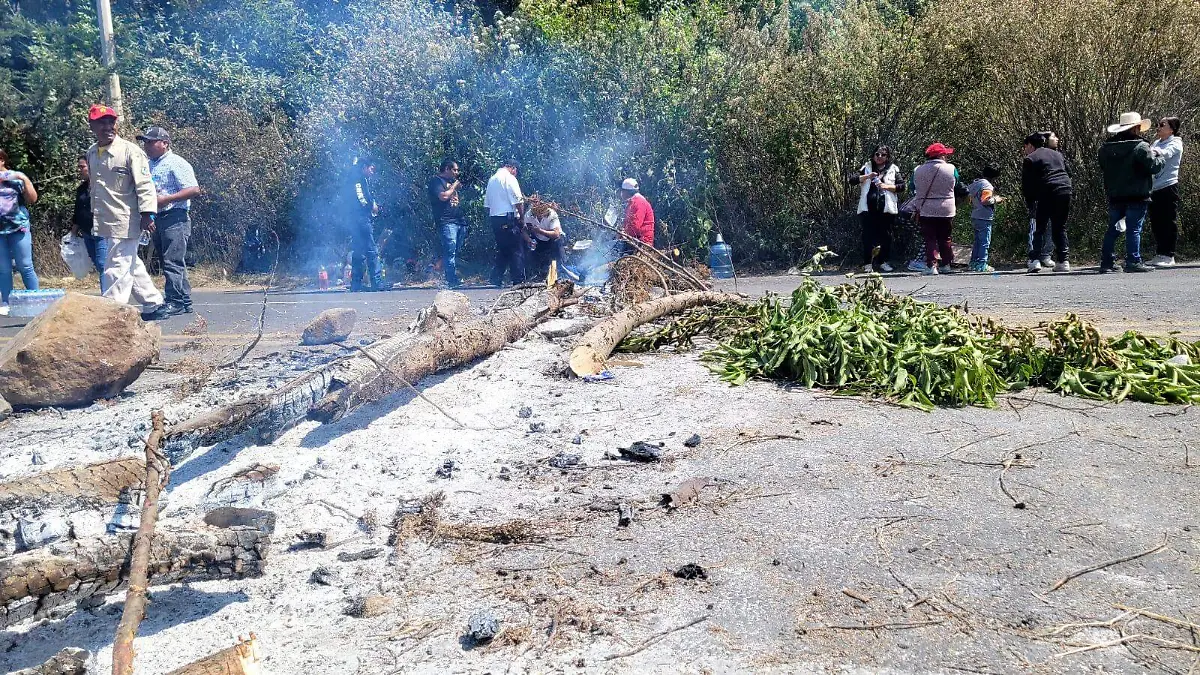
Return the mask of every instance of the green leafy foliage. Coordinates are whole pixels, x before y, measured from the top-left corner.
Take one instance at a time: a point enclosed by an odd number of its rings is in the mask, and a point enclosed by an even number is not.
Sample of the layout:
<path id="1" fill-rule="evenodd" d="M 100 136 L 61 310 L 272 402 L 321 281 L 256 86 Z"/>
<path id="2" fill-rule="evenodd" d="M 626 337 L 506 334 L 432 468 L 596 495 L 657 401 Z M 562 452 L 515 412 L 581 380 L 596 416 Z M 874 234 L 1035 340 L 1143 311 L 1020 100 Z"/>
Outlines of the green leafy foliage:
<path id="1" fill-rule="evenodd" d="M 954 307 L 946 307 L 887 292 L 879 279 L 829 288 L 809 277 L 787 299 L 772 294 L 753 305 L 732 305 L 695 310 L 661 329 L 626 339 L 620 348 L 625 351 L 647 351 L 668 343 L 687 348 L 698 334 L 707 333 L 721 342 L 702 356 L 722 379 L 737 386 L 753 378 L 788 380 L 807 386 L 833 389 L 839 394 L 872 396 L 927 410 L 937 406 L 995 406 L 998 394 L 1036 385 L 1074 396 L 1118 402 L 1127 398 L 1154 403 L 1200 403 L 1200 343 L 1187 343 L 1171 338 L 1159 341 L 1131 331 L 1115 339 L 1103 339 L 1092 325 L 1071 314 L 1040 331 L 1010 328 L 993 320 L 974 317 Z"/>

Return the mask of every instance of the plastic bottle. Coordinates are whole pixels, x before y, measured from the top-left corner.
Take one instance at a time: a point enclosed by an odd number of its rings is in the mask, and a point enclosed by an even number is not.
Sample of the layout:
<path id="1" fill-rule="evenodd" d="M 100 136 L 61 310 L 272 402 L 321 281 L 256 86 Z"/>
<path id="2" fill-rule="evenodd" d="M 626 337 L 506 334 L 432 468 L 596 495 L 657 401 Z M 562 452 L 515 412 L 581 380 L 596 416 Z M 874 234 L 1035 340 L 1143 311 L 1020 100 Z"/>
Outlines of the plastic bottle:
<path id="1" fill-rule="evenodd" d="M 709 265 L 713 278 L 722 279 L 732 278 L 734 275 L 734 270 L 732 260 L 732 250 L 730 246 L 724 242 L 721 233 L 717 232 L 716 241 L 711 247 Z"/>

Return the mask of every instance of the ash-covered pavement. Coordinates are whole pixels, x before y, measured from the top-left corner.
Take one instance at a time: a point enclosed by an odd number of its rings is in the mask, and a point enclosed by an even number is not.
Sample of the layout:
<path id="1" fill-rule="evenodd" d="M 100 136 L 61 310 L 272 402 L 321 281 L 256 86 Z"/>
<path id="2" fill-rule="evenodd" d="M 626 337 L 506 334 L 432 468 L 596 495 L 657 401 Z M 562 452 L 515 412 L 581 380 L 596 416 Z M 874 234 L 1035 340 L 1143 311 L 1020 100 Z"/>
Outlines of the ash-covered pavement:
<path id="1" fill-rule="evenodd" d="M 280 518 L 263 579 L 195 583 L 156 589 L 137 644 L 140 673 L 164 672 L 231 644 L 234 635 L 256 631 L 271 673 L 617 672 L 1188 672 L 1196 662 L 1196 636 L 1177 622 L 1200 623 L 1200 426 L 1194 408 L 1099 404 L 1031 390 L 1002 398 L 996 409 L 941 409 L 926 413 L 762 381 L 735 388 L 720 383 L 692 353 L 638 355 L 643 367 L 617 367 L 615 381 L 589 384 L 557 375 L 573 340 L 534 334 L 484 360 L 422 381 L 419 389 L 455 419 L 403 391 L 327 426 L 307 422 L 268 446 L 245 439 L 198 452 L 174 470 L 161 526 L 193 523 L 214 504 L 268 507 Z M 149 373 L 120 400 L 88 409 L 20 416 L 0 427 L 0 479 L 137 453 L 152 408 L 165 408 L 169 422 L 265 388 L 340 352 L 328 347 L 265 350 L 198 393 L 179 388 L 180 374 Z M 1123 320 L 1149 330 L 1197 332 L 1196 269 L 1146 275 L 1041 277 L 1019 275 L 888 278 L 889 288 L 1024 321 L 1075 310 L 1087 318 Z M 0 632 L 0 671 L 34 665 L 66 645 L 92 649 L 105 670 L 121 605 L 119 595 L 100 608 Z M 389 526 L 399 504 L 444 492 L 433 530 L 415 528 L 397 543 Z M 696 476 L 712 479 L 697 502 L 669 512 L 658 505 L 660 494 Z M 279 467 L 278 475 L 257 488 L 232 495 L 217 486 L 255 464 Z M 469 617 L 484 608 L 500 618 L 501 634 L 488 646 L 463 640 Z M 636 440 L 663 444 L 665 461 L 644 465 L 608 457 Z M 796 277 L 738 280 L 742 292 L 790 291 Z M 339 305 L 338 299 L 277 315 L 295 333 L 320 308 Z M 325 531 L 336 549 L 295 549 L 297 533 Z M 453 535 L 488 525 L 516 534 L 490 543 Z M 1072 573 L 1153 549 L 1151 554 L 1079 576 L 1053 592 L 1056 582 Z M 380 599 L 370 617 L 345 614 L 368 595 Z M 707 579 L 679 579 L 673 573 L 689 563 L 705 568 Z M 561 453 L 578 454 L 581 464 L 557 469 L 548 461 Z M 617 526 L 620 502 L 633 506 L 633 524 Z M 449 480 L 436 475 L 448 459 L 457 465 Z M 1131 607 L 1178 623 L 1165 622 L 1120 608 Z M 693 433 L 703 439 L 694 449 L 682 444 Z M 361 296 L 367 303 L 401 293 Z M 378 557 L 349 559 L 377 547 Z"/>

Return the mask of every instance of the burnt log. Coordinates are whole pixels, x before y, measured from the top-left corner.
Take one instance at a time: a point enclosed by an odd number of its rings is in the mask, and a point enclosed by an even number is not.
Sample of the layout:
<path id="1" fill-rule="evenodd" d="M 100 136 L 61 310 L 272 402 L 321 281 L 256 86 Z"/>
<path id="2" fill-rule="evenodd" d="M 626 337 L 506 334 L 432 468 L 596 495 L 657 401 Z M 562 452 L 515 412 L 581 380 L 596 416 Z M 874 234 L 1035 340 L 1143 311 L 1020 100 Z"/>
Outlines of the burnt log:
<path id="1" fill-rule="evenodd" d="M 340 359 L 297 377 L 273 393 L 252 397 L 189 419 L 168 428 L 164 448 L 173 463 L 200 448 L 249 433 L 257 443 L 268 443 L 306 418 L 326 423 L 338 420 L 361 405 L 401 389 L 423 377 L 487 356 L 525 335 L 539 322 L 568 304 L 574 286 L 568 282 L 560 283 L 536 293 L 517 306 L 474 318 L 467 318 L 460 312 L 437 311 L 439 321 L 427 323 L 421 332 L 396 336 L 371 345 L 367 353 Z"/>
<path id="2" fill-rule="evenodd" d="M 94 600 L 124 588 L 129 580 L 131 551 L 134 533 L 66 542 L 0 559 L 0 629 L 26 620 L 71 613 L 70 604 Z M 271 534 L 254 527 L 219 528 L 197 527 L 189 529 L 157 532 L 150 547 L 148 563 L 149 581 L 151 586 L 187 581 L 257 577 L 263 575 Z"/>
<path id="3" fill-rule="evenodd" d="M 73 510 L 116 504 L 125 490 L 142 487 L 145 474 L 145 460 L 138 457 L 128 457 L 71 468 L 54 470 L 6 482 L 0 483 L 0 512 L 28 509 L 62 508 L 66 510 Z"/>
<path id="4" fill-rule="evenodd" d="M 37 666 L 16 671 L 11 675 L 88 675 L 88 663 L 91 657 L 90 652 L 76 648 L 64 648 L 45 662 Z"/>

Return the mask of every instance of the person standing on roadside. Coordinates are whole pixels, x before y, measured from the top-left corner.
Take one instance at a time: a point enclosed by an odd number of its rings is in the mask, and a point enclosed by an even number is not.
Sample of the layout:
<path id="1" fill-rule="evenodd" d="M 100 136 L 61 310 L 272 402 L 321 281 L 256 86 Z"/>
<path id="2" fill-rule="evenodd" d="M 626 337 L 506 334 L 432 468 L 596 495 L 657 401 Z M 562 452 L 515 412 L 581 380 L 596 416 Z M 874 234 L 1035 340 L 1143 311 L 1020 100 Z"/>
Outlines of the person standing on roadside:
<path id="1" fill-rule="evenodd" d="M 893 163 L 890 148 L 884 145 L 875 148 L 872 157 L 861 169 L 856 179 L 860 188 L 860 194 L 857 212 L 860 217 L 862 229 L 863 272 L 873 272 L 877 261 L 879 271 L 892 273 L 893 269 L 890 264 L 892 233 L 898 211 L 897 192 L 903 183 L 899 168 Z"/>
<path id="2" fill-rule="evenodd" d="M 915 205 L 919 227 L 924 240 L 927 269 L 924 274 L 931 275 L 950 273 L 953 260 L 951 232 L 954 217 L 956 213 L 955 193 L 960 181 L 957 168 L 944 159 L 955 152 L 952 148 L 936 141 L 925 149 L 927 161 L 915 169 L 913 174 Z"/>
<path id="3" fill-rule="evenodd" d="M 374 160 L 368 157 L 361 157 L 354 160 L 359 172 L 355 178 L 351 190 L 350 222 L 349 226 L 351 241 L 351 276 L 350 291 L 355 292 L 366 290 L 363 281 L 364 273 L 371 284 L 370 289 L 377 291 L 384 290 L 383 274 L 378 251 L 374 236 L 374 219 L 380 214 L 380 208 L 374 198 L 372 180 L 378 168 Z"/>
<path id="4" fill-rule="evenodd" d="M 93 216 L 91 204 L 90 185 L 87 156 L 84 154 L 79 156 L 77 163 L 77 174 L 81 183 L 77 186 L 72 221 L 72 234 L 84 242 L 87 252 L 100 278 L 101 294 L 105 291 L 107 287 L 103 274 L 105 261 L 107 254 L 107 245 L 104 238 L 97 236 L 93 234 Z"/>
<path id="5" fill-rule="evenodd" d="M 1106 131 L 1113 136 L 1100 147 L 1098 158 L 1103 174 L 1105 190 L 1109 204 L 1109 227 L 1104 236 L 1099 273 L 1115 272 L 1115 245 L 1117 237 L 1123 232 L 1125 236 L 1126 255 L 1124 268 L 1126 272 L 1149 272 L 1153 269 L 1142 262 L 1140 250 L 1141 235 L 1152 190 L 1154 176 L 1163 170 L 1165 159 L 1155 154 L 1141 135 L 1149 129 L 1152 121 L 1142 118 L 1138 112 L 1128 112 L 1121 115 L 1118 123 L 1108 126 Z"/>
<path id="6" fill-rule="evenodd" d="M 9 298 L 13 288 L 14 261 L 27 290 L 39 290 L 39 281 L 33 265 L 31 223 L 27 207 L 38 201 L 38 194 L 32 182 L 25 173 L 8 169 L 8 154 L 0 149 L 0 296 L 0 315 L 7 315 Z"/>
<path id="7" fill-rule="evenodd" d="M 495 264 L 491 279 L 492 286 L 502 286 L 506 269 L 510 271 L 510 277 L 513 284 L 522 283 L 525 279 L 524 258 L 524 247 L 528 245 L 522 224 L 525 206 L 523 194 L 518 181 L 519 165 L 516 160 L 507 160 L 488 181 L 485 193 L 485 204 L 496 243 Z"/>
<path id="8" fill-rule="evenodd" d="M 468 226 L 460 206 L 460 194 L 461 182 L 458 178 L 460 172 L 457 163 L 452 160 L 444 160 L 439 168 L 439 173 L 431 177 L 427 186 L 435 225 L 440 235 L 443 247 L 443 263 L 446 282 L 449 288 L 454 289 L 462 285 L 456 269 L 457 259 L 468 233 Z"/>
<path id="9" fill-rule="evenodd" d="M 1157 137 L 1150 150 L 1164 161 L 1164 167 L 1154 178 L 1149 209 L 1149 218 L 1156 242 L 1157 255 L 1148 264 L 1157 267 L 1172 267 L 1175 263 L 1175 250 L 1178 237 L 1179 171 L 1183 149 L 1183 142 L 1179 135 L 1180 119 L 1176 117 L 1165 117 L 1160 120 L 1157 127 Z"/>
<path id="10" fill-rule="evenodd" d="M 95 234 L 105 238 L 107 249 L 104 277 L 107 288 L 102 295 L 125 305 L 132 299 L 141 305 L 143 319 L 147 321 L 162 320 L 168 318 L 168 309 L 138 253 L 140 239 L 153 235 L 158 202 L 147 156 L 137 145 L 122 138 L 116 133 L 117 114 L 110 106 L 94 105 L 89 110 L 89 126 L 97 141 L 87 151 L 91 199 Z"/>
<path id="11" fill-rule="evenodd" d="M 1001 174 L 997 166 L 989 164 L 982 169 L 981 176 L 968 186 L 968 193 L 972 207 L 971 217 L 974 233 L 972 252 L 969 267 L 969 271 L 989 273 L 996 271 L 988 263 L 990 245 L 994 220 L 995 205 L 1003 202 L 1004 198 L 996 194 L 995 182 Z"/>
<path id="12" fill-rule="evenodd" d="M 639 240 L 651 247 L 654 247 L 655 223 L 655 216 L 650 202 L 640 193 L 637 181 L 633 178 L 625 178 L 622 183 L 619 193 L 622 200 L 626 202 L 626 208 L 624 218 L 624 231 L 626 235 Z"/>
<path id="13" fill-rule="evenodd" d="M 148 157 L 151 174 L 157 193 L 158 208 L 153 239 L 161 260 L 164 275 L 167 310 L 169 315 L 188 314 L 193 312 L 186 266 L 187 247 L 191 232 L 190 210 L 191 200 L 201 193 L 192 167 L 187 161 L 172 151 L 170 135 L 165 129 L 155 126 L 138 136 Z"/>
<path id="14" fill-rule="evenodd" d="M 1034 216 L 1034 229 L 1027 254 L 1027 271 L 1034 273 L 1039 272 L 1047 261 L 1042 260 L 1045 249 L 1045 238 L 1048 227 L 1052 235 L 1054 246 L 1054 272 L 1070 272 L 1067 225 L 1073 188 L 1071 179 L 1067 172 L 1063 155 L 1048 144 L 1054 135 L 1048 132 L 1035 132 L 1025 138 L 1023 146 L 1025 157 L 1022 163 L 1022 191 L 1024 199 Z"/>

